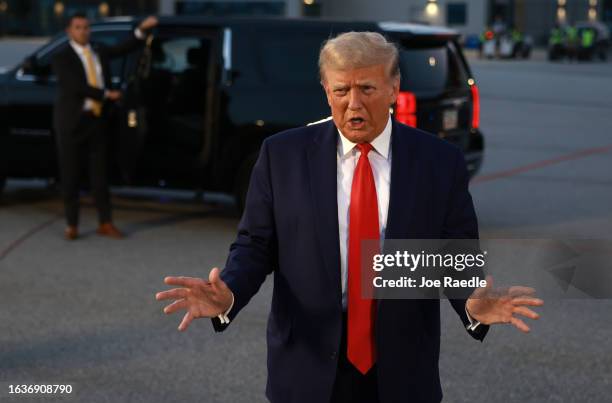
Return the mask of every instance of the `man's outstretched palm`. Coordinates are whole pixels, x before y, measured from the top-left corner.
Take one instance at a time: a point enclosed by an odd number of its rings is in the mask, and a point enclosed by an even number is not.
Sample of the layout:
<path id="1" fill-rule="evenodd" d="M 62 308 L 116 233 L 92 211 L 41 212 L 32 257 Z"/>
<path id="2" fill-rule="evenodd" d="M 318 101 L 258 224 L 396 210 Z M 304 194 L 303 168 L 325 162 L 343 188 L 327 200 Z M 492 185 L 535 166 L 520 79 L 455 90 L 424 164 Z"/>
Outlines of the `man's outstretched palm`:
<path id="1" fill-rule="evenodd" d="M 529 332 L 529 327 L 520 319 L 513 315 L 517 314 L 532 319 L 538 319 L 539 315 L 526 306 L 539 306 L 543 305 L 543 300 L 534 297 L 535 290 L 529 287 L 515 286 L 505 289 L 494 289 L 492 278 L 488 275 L 486 287 L 476 289 L 467 302 L 467 310 L 473 318 L 484 324 L 509 323 L 524 332 Z"/>
<path id="2" fill-rule="evenodd" d="M 194 319 L 204 317 L 215 317 L 227 311 L 232 303 L 233 296 L 231 291 L 220 277 L 220 270 L 214 267 L 210 272 L 208 281 L 199 278 L 187 277 L 166 277 L 164 280 L 165 284 L 182 287 L 156 293 L 156 300 L 176 300 L 164 308 L 165 314 L 170 314 L 180 310 L 187 310 L 178 328 L 180 331 L 184 331 Z"/>

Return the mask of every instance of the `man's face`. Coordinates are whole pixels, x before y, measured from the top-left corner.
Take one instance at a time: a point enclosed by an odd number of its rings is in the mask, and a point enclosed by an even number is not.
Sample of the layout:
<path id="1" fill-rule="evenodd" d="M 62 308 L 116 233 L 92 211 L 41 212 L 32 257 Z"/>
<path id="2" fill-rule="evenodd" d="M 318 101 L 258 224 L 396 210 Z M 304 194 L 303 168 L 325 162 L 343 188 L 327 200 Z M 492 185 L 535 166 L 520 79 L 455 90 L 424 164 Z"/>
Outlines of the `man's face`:
<path id="1" fill-rule="evenodd" d="M 77 17 L 78 18 L 73 18 L 70 24 L 66 29 L 66 32 L 70 39 L 83 46 L 87 45 L 89 43 L 90 31 L 90 27 L 89 22 L 87 18 L 83 18 Z"/>
<path id="2" fill-rule="evenodd" d="M 390 78 L 387 65 L 381 64 L 373 66 L 344 71 L 336 70 L 328 70 L 324 72 L 323 84 L 334 122 L 346 138 L 355 143 L 370 142 L 380 134 L 387 124 L 389 113 L 389 108 L 396 100 L 399 90 L 399 78 Z"/>

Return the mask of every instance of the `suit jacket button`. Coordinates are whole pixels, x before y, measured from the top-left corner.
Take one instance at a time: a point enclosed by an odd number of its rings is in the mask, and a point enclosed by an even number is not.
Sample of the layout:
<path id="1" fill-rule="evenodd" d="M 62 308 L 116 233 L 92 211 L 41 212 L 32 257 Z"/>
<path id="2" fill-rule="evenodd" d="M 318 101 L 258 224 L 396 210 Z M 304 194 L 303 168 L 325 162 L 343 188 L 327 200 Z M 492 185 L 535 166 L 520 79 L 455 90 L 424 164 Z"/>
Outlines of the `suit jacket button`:
<path id="1" fill-rule="evenodd" d="M 333 360 L 336 358 L 337 352 L 336 353 L 335 351 L 330 354 L 330 359 Z"/>

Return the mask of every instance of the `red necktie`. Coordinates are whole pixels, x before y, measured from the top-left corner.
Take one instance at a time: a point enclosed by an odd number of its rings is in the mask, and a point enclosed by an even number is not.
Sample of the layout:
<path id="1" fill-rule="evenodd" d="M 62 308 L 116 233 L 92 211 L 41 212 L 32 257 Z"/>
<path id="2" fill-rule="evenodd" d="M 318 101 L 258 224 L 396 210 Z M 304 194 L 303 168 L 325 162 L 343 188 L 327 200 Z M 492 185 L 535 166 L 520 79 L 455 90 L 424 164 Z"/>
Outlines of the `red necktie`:
<path id="1" fill-rule="evenodd" d="M 379 230 L 378 207 L 375 183 L 371 167 L 367 155 L 373 148 L 368 142 L 356 145 L 361 152 L 353 177 L 349 213 L 348 273 L 348 319 L 347 354 L 348 360 L 364 375 L 373 365 L 376 359 L 374 336 L 375 304 L 374 299 L 363 299 L 361 292 L 361 270 L 360 261 L 362 240 L 378 240 L 380 236 Z"/>

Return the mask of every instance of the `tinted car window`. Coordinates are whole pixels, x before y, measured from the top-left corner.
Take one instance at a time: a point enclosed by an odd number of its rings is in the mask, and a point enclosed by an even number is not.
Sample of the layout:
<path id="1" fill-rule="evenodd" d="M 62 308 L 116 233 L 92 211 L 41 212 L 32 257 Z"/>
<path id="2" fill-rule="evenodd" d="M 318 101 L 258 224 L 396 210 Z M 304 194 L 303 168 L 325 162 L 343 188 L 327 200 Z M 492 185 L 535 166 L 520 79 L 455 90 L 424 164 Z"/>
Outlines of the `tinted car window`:
<path id="1" fill-rule="evenodd" d="M 439 46 L 416 48 L 408 48 L 404 47 L 400 51 L 401 89 L 414 92 L 418 94 L 425 94 L 434 95 L 445 91 L 459 88 L 463 88 L 467 86 L 467 75 L 461 64 L 460 60 L 451 46 Z"/>
<path id="2" fill-rule="evenodd" d="M 243 28 L 236 29 L 233 53 L 235 69 L 239 74 L 235 84 L 253 86 L 264 85 L 305 85 L 310 86 L 314 84 L 318 87 L 319 80 L 318 71 L 318 55 L 321 45 L 329 36 L 329 32 L 324 30 L 300 31 L 293 30 L 268 32 L 250 32 Z"/>
<path id="3" fill-rule="evenodd" d="M 162 40 L 159 45 L 161 54 L 163 54 L 163 58 L 158 61 L 154 61 L 153 64 L 155 68 L 162 69 L 174 73 L 180 73 L 190 66 L 188 59 L 188 54 L 191 49 L 199 49 L 201 45 L 199 38 L 192 38 L 186 37 L 184 38 L 176 38 L 169 40 Z"/>
<path id="4" fill-rule="evenodd" d="M 318 55 L 321 44 L 325 38 L 318 35 L 299 36 L 294 33 L 290 35 L 276 36 L 267 38 L 261 44 L 258 56 L 261 61 L 263 77 L 264 81 L 268 83 L 276 83 L 280 85 L 310 85 L 318 83 Z"/>

